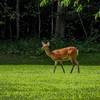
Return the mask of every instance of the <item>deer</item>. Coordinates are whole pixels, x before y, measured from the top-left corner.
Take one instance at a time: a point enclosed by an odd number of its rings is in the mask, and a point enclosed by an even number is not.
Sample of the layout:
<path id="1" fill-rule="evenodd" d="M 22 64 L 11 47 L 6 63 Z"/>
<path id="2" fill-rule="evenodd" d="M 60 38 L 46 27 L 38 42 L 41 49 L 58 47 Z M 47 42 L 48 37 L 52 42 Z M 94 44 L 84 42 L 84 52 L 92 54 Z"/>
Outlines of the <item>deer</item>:
<path id="1" fill-rule="evenodd" d="M 80 73 L 79 68 L 79 63 L 76 58 L 78 55 L 78 49 L 77 48 L 72 46 L 63 48 L 61 49 L 59 49 L 51 51 L 49 48 L 50 43 L 48 42 L 46 45 L 43 41 L 42 43 L 43 47 L 42 46 L 42 50 L 45 50 L 46 54 L 54 61 L 55 61 L 55 64 L 53 73 L 55 73 L 56 66 L 58 62 L 60 63 L 64 74 L 65 72 L 65 71 L 63 67 L 62 61 L 66 61 L 70 60 L 73 66 L 70 72 L 71 74 L 73 70 L 76 62 L 77 66 L 78 66 L 78 73 Z"/>

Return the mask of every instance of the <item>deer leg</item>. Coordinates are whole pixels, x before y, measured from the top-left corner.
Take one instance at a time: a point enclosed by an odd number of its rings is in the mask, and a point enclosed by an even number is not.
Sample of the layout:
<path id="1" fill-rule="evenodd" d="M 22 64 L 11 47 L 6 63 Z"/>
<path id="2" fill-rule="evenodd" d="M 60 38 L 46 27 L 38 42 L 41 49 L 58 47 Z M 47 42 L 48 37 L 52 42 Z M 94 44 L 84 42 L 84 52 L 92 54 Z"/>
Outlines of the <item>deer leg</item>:
<path id="1" fill-rule="evenodd" d="M 56 69 L 57 62 L 55 60 L 55 65 L 53 73 L 55 73 L 55 69 Z"/>
<path id="2" fill-rule="evenodd" d="M 61 60 L 59 60 L 60 63 L 64 73 L 65 73 L 65 69 L 64 71 L 63 65 Z"/>
<path id="3" fill-rule="evenodd" d="M 78 68 L 78 73 L 80 73 L 79 68 L 79 63 L 75 58 L 75 63 L 77 64 Z"/>
<path id="4" fill-rule="evenodd" d="M 70 73 L 72 73 L 73 69 L 74 69 L 75 63 L 76 62 L 72 61 L 73 66 Z"/>

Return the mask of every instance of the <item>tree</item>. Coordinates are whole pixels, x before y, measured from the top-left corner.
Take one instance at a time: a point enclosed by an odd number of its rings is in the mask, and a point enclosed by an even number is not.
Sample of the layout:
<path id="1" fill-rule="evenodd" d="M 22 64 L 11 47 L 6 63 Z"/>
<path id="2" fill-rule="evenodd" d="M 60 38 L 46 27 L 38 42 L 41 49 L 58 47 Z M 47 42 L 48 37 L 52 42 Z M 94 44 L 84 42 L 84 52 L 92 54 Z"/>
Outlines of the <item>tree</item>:
<path id="1" fill-rule="evenodd" d="M 57 15 L 56 19 L 55 32 L 55 37 L 58 37 L 63 38 L 64 36 L 64 32 L 65 28 L 64 23 L 65 25 L 65 19 L 63 14 L 62 13 L 64 9 L 62 6 L 65 5 L 63 6 L 68 6 L 71 2 L 71 0 L 57 0 Z M 50 1 L 48 0 L 42 0 L 42 3 L 41 1 L 40 6 L 44 6 L 43 5 L 48 3 Z M 79 6 L 77 10 L 78 12 L 82 10 L 82 6 Z M 75 5 L 77 4 L 78 6 L 78 0 L 74 2 L 74 6 Z M 83 22 L 82 25 L 84 27 Z M 86 35 L 86 31 L 84 31 L 85 33 Z M 84 28 L 82 29 L 86 30 Z M 53 0 L 49 0 L 51 1 Z M 82 20 L 81 21 L 82 23 Z"/>
<path id="2" fill-rule="evenodd" d="M 89 2 L 87 2 L 87 0 L 46 0 L 33 0 L 29 1 L 25 0 L 8 0 L 10 1 L 5 0 L 1 0 L 0 3 L 0 39 L 6 40 L 4 39 L 9 39 L 11 40 L 21 38 L 19 39 L 32 38 L 47 39 L 51 39 L 58 36 L 59 38 L 63 38 L 63 37 L 67 40 L 72 41 L 75 39 L 84 40 L 92 38 L 95 35 L 92 35 L 96 33 L 98 34 L 96 30 L 100 31 L 99 23 L 100 25 L 100 20 L 99 16 L 100 16 L 99 8 L 100 0 L 92 0 Z M 48 5 L 44 7 L 40 7 L 41 3 L 43 5 Z"/>
<path id="3" fill-rule="evenodd" d="M 19 39 L 19 0 L 17 0 L 16 3 L 16 15 L 17 13 L 16 17 L 17 15 L 16 20 L 16 29 L 17 35 L 16 39 Z"/>
<path id="4" fill-rule="evenodd" d="M 55 32 L 55 36 L 57 36 L 61 38 L 64 36 L 64 32 L 65 26 L 64 25 L 65 19 L 62 14 L 63 8 L 64 10 L 63 6 L 66 7 L 67 6 L 68 7 L 71 3 L 73 1 L 74 2 L 74 7 L 78 8 L 76 10 L 76 11 L 78 14 L 82 27 L 84 31 L 84 33 L 86 37 L 87 40 L 88 38 L 87 33 L 82 20 L 80 13 L 83 9 L 82 2 L 83 4 L 83 0 L 82 1 L 78 0 L 74 0 L 76 1 L 72 0 L 72 1 L 70 0 L 57 0 L 58 5 L 57 8 L 57 12 L 56 23 Z M 46 4 L 48 3 L 53 0 L 42 0 L 40 4 L 40 6 L 48 5 Z M 99 18 L 97 17 L 100 16 L 100 11 L 96 14 L 95 15 L 95 19 Z M 89 0 L 86 1 L 89 2 Z"/>
<path id="5" fill-rule="evenodd" d="M 60 2 L 63 0 L 58 0 L 57 3 L 57 12 L 56 23 L 55 32 L 55 36 L 58 37 L 63 38 L 64 34 L 64 30 L 65 26 L 64 28 L 65 17 L 64 19 L 63 16 L 61 12 L 63 11 L 63 7 L 60 6 Z"/>
<path id="6" fill-rule="evenodd" d="M 53 16 L 51 19 L 51 40 L 53 36 L 54 27 L 53 23 L 54 24 Z M 51 11 L 52 17 L 54 13 L 53 10 L 54 6 L 53 8 L 54 1 L 55 0 L 53 0 L 52 7 L 52 13 Z"/>
<path id="7" fill-rule="evenodd" d="M 55 32 L 55 37 L 58 37 L 63 38 L 64 34 L 64 23 L 65 21 L 62 15 L 62 12 L 64 8 L 60 6 L 60 4 L 62 0 L 57 0 L 57 15 L 56 19 Z M 48 3 L 48 0 L 43 0 L 40 4 L 41 7 L 42 5 L 43 7 L 44 3 Z M 52 19 L 52 21 L 53 21 L 53 20 Z M 52 30 L 53 30 L 53 29 L 52 28 Z M 51 34 L 52 34 L 52 33 L 51 32 Z"/>
<path id="8" fill-rule="evenodd" d="M 40 8 L 39 4 L 40 0 L 38 0 L 38 8 L 39 16 L 38 14 L 39 24 L 39 28 L 38 37 L 40 40 L 41 28 L 41 23 L 40 12 Z"/>

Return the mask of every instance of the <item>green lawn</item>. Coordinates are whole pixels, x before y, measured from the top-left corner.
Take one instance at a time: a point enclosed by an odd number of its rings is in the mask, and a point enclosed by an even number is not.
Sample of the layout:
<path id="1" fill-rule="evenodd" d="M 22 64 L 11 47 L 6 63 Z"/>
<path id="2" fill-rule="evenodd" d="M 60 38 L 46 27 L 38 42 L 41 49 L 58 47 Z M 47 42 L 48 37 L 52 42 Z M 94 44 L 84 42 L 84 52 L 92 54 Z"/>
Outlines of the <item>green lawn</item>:
<path id="1" fill-rule="evenodd" d="M 64 68 L 66 73 L 64 74 L 60 65 L 58 64 L 57 68 L 55 73 L 53 73 L 54 66 L 54 62 L 50 59 L 48 57 L 44 59 L 45 58 L 30 59 L 29 57 L 23 56 L 17 56 L 1 55 L 0 62 L 0 100 L 100 100 L 100 61 L 100 56 L 99 54 L 91 55 L 87 54 L 89 55 L 82 55 L 78 57 L 78 61 L 80 62 L 80 73 L 78 73 L 77 68 L 77 66 L 75 66 L 75 67 L 72 74 L 70 74 L 70 69 L 71 71 L 72 66 L 70 62 L 64 62 Z"/>

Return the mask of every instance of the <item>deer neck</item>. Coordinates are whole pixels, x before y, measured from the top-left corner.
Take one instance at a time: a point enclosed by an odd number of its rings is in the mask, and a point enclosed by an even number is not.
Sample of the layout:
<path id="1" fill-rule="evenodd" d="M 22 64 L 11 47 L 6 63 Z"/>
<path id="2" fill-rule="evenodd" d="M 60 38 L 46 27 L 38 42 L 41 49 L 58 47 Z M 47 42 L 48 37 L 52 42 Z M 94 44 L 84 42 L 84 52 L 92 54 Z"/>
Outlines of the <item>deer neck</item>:
<path id="1" fill-rule="evenodd" d="M 49 48 L 49 46 L 45 51 L 48 56 L 50 57 L 51 56 L 51 52 L 52 52 Z"/>

